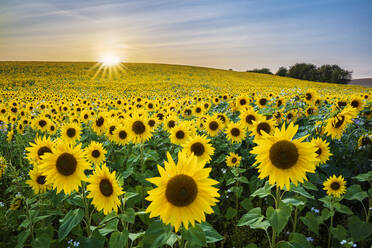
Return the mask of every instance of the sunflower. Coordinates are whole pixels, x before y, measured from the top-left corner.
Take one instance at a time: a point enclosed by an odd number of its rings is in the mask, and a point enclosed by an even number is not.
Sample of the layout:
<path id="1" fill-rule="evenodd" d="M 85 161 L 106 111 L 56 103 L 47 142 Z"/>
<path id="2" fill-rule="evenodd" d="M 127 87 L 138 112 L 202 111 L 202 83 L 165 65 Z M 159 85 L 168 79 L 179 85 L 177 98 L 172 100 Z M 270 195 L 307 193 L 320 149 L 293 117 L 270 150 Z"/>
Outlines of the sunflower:
<path id="1" fill-rule="evenodd" d="M 347 126 L 351 121 L 351 118 L 346 115 L 337 114 L 336 116 L 329 119 L 328 119 L 325 129 L 326 134 L 331 136 L 333 140 L 334 139 L 339 139 L 341 138 L 343 133 Z"/>
<path id="2" fill-rule="evenodd" d="M 257 100 L 257 105 L 261 108 L 266 107 L 268 103 L 268 99 L 264 97 L 262 97 Z"/>
<path id="3" fill-rule="evenodd" d="M 312 143 L 303 141 L 307 136 L 294 140 L 292 140 L 298 130 L 298 126 L 294 126 L 291 122 L 286 130 L 284 123 L 281 129 L 275 128 L 273 137 L 265 133 L 262 138 L 256 141 L 257 146 L 252 149 L 251 153 L 257 155 L 255 164 L 258 164 L 259 178 L 262 179 L 268 176 L 270 185 L 275 184 L 283 190 L 284 185 L 288 191 L 290 188 L 290 181 L 296 185 L 300 182 L 307 180 L 306 176 L 306 172 L 314 173 L 315 171 L 316 163 L 320 160 L 315 157 L 317 156 L 316 149 Z"/>
<path id="4" fill-rule="evenodd" d="M 253 121 L 258 121 L 261 117 L 261 115 L 256 112 L 252 109 L 249 109 L 241 113 L 240 118 L 241 121 L 243 125 L 247 128 L 248 128 L 253 125 Z"/>
<path id="5" fill-rule="evenodd" d="M 230 153 L 229 156 L 226 157 L 226 162 L 227 166 L 232 167 L 238 167 L 240 165 L 241 157 L 238 155 L 234 153 Z"/>
<path id="6" fill-rule="evenodd" d="M 317 108 L 313 106 L 309 106 L 305 111 L 305 115 L 308 117 L 313 115 L 316 114 L 317 110 Z"/>
<path id="7" fill-rule="evenodd" d="M 93 141 L 92 141 L 89 146 L 84 149 L 84 151 L 86 155 L 87 160 L 93 164 L 98 165 L 103 162 L 105 161 L 105 154 L 108 152 L 102 147 L 104 146 L 100 143 Z"/>
<path id="8" fill-rule="evenodd" d="M 61 128 L 61 137 L 67 142 L 72 144 L 76 141 L 80 139 L 81 129 L 79 124 L 75 122 L 71 122 L 71 123 L 64 124 Z"/>
<path id="9" fill-rule="evenodd" d="M 330 152 L 329 144 L 325 141 L 320 138 L 314 139 L 314 137 L 311 141 L 313 144 L 317 149 L 316 151 L 317 157 L 320 161 L 319 160 L 319 164 L 322 164 L 328 161 L 330 156 L 333 154 Z"/>
<path id="10" fill-rule="evenodd" d="M 207 138 L 203 135 L 204 136 L 196 136 L 190 139 L 189 140 L 189 141 L 184 144 L 183 145 L 183 150 L 189 157 L 193 154 L 197 157 L 198 163 L 204 163 L 204 164 L 210 161 L 211 157 L 214 153 L 214 149 Z"/>
<path id="11" fill-rule="evenodd" d="M 91 183 L 87 186 L 87 190 L 91 192 L 87 196 L 87 198 L 93 198 L 92 203 L 98 211 L 103 210 L 104 214 L 106 215 L 112 211 L 117 211 L 118 207 L 121 203 L 118 197 L 124 193 L 118 183 L 116 179 L 116 173 L 114 170 L 111 174 L 105 163 L 103 164 L 101 169 L 98 165 L 96 168 L 92 175 L 91 175 L 87 181 L 87 182 Z"/>
<path id="12" fill-rule="evenodd" d="M 363 135 L 359 137 L 358 142 L 358 148 L 361 149 L 365 147 L 370 146 L 372 143 L 372 135 Z"/>
<path id="13" fill-rule="evenodd" d="M 248 106 L 249 102 L 249 99 L 247 97 L 243 96 L 238 96 L 240 97 L 237 97 L 235 102 L 236 106 L 238 109 L 242 109 L 247 106 Z"/>
<path id="14" fill-rule="evenodd" d="M 49 119 L 44 117 L 37 117 L 39 118 L 35 118 L 32 123 L 32 127 L 34 130 L 38 130 L 42 132 L 44 132 L 48 131 L 48 127 Z"/>
<path id="15" fill-rule="evenodd" d="M 34 190 L 35 194 L 42 193 L 51 188 L 51 184 L 46 182 L 46 178 L 44 174 L 38 169 L 38 166 L 34 167 L 34 169 L 30 170 L 29 173 L 30 179 L 25 182 Z"/>
<path id="16" fill-rule="evenodd" d="M 222 113 L 217 113 L 216 116 L 217 118 L 221 120 L 221 121 L 225 128 L 226 126 L 227 128 L 227 124 L 228 125 L 230 121 L 228 117 L 227 118 L 226 114 Z"/>
<path id="17" fill-rule="evenodd" d="M 163 122 L 164 128 L 166 131 L 170 132 L 176 125 L 178 121 L 178 120 L 177 116 L 173 115 L 170 115 L 166 117 Z"/>
<path id="18" fill-rule="evenodd" d="M 129 132 L 128 128 L 124 125 L 118 125 L 113 132 L 113 141 L 118 144 L 121 145 L 125 145 L 129 143 L 130 141 Z"/>
<path id="19" fill-rule="evenodd" d="M 330 177 L 323 183 L 324 188 L 323 189 L 327 191 L 327 195 L 331 196 L 331 195 L 338 198 L 339 197 L 346 192 L 346 182 L 342 176 L 337 177 L 334 175 Z"/>
<path id="20" fill-rule="evenodd" d="M 52 153 L 45 153 L 42 157 L 42 161 L 40 165 L 40 170 L 46 178 L 46 183 L 53 182 L 53 188 L 57 190 L 57 194 L 63 190 L 65 194 L 70 194 L 74 190 L 78 190 L 82 180 L 86 181 L 86 177 L 84 171 L 91 168 L 88 162 L 84 158 L 84 153 L 81 148 L 81 144 L 74 147 L 62 140 L 61 143 L 57 144 L 52 150 Z"/>
<path id="21" fill-rule="evenodd" d="M 274 132 L 275 121 L 273 119 L 267 120 L 263 119 L 257 121 L 253 121 L 253 125 L 250 127 L 250 131 L 252 131 L 250 135 L 253 136 L 255 136 L 254 141 L 258 140 L 262 138 L 264 133 L 271 134 L 275 133 Z"/>
<path id="22" fill-rule="evenodd" d="M 45 137 L 36 137 L 35 141 L 34 142 L 36 143 L 30 143 L 30 147 L 25 148 L 25 149 L 28 153 L 27 154 L 27 158 L 31 164 L 36 165 L 42 160 L 41 156 L 47 153 L 51 153 L 53 148 L 55 144 L 51 139 L 44 136 Z"/>
<path id="23" fill-rule="evenodd" d="M 152 134 L 152 129 L 148 126 L 147 122 L 148 123 L 147 119 L 144 115 L 140 116 L 138 114 L 134 115 L 129 119 L 128 120 L 128 129 L 131 141 L 136 144 L 136 143 L 140 143 L 144 142 L 150 138 Z"/>
<path id="24" fill-rule="evenodd" d="M 225 132 L 227 136 L 227 139 L 231 141 L 233 143 L 240 143 L 245 139 L 246 135 L 246 131 L 243 127 L 241 123 L 240 122 L 238 123 L 230 123 L 228 127 Z"/>
<path id="25" fill-rule="evenodd" d="M 208 116 L 206 120 L 205 126 L 204 126 L 206 130 L 211 137 L 217 136 L 223 127 L 222 121 L 216 116 Z"/>
<path id="26" fill-rule="evenodd" d="M 106 124 L 106 117 L 104 113 L 102 113 L 98 115 L 98 116 L 93 122 L 92 128 L 94 132 L 98 135 L 100 135 L 104 133 Z"/>
<path id="27" fill-rule="evenodd" d="M 193 113 L 195 116 L 199 116 L 203 115 L 205 111 L 203 106 L 200 104 L 196 104 L 198 105 L 195 105 L 193 109 Z"/>
<path id="28" fill-rule="evenodd" d="M 148 178 L 147 180 L 158 187 L 149 191 L 146 200 L 151 202 L 145 212 L 150 213 L 150 218 L 158 216 L 166 224 L 170 224 L 175 227 L 175 231 L 177 232 L 182 223 L 187 230 L 190 224 L 194 227 L 195 221 L 200 222 L 205 221 L 205 213 L 210 214 L 214 212 L 212 208 L 218 201 L 217 196 L 219 198 L 218 189 L 212 186 L 219 183 L 212 179 L 208 178 L 211 168 L 204 168 L 204 163 L 201 162 L 194 156 L 182 152 L 178 154 L 178 162 L 176 165 L 169 153 L 167 153 L 168 161 L 164 162 L 164 168 L 158 165 L 159 177 Z"/>
<path id="29" fill-rule="evenodd" d="M 313 102 L 314 101 L 315 101 L 316 96 L 316 92 L 314 90 L 310 89 L 305 93 L 305 101 L 309 104 Z"/>
<path id="30" fill-rule="evenodd" d="M 350 103 L 351 107 L 355 108 L 359 110 L 362 110 L 364 106 L 364 103 L 362 98 L 357 96 L 356 96 L 352 98 L 351 97 Z"/>
<path id="31" fill-rule="evenodd" d="M 16 196 L 16 197 L 12 199 L 10 206 L 10 210 L 14 211 L 18 209 L 22 206 L 24 198 L 23 196 Z"/>
<path id="32" fill-rule="evenodd" d="M 170 132 L 170 138 L 171 142 L 175 144 L 180 145 L 184 144 L 191 136 L 191 133 L 186 123 L 182 123 L 174 127 Z"/>

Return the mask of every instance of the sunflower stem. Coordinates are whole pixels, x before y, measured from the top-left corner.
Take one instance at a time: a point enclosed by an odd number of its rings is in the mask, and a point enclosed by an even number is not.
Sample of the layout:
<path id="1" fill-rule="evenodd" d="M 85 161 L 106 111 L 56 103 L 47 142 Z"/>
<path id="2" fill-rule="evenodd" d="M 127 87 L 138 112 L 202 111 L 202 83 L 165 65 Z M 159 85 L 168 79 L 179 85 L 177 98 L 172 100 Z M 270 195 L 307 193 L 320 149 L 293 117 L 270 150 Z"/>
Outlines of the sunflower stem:
<path id="1" fill-rule="evenodd" d="M 239 186 L 239 171 L 238 167 L 235 167 L 236 173 L 235 172 L 236 176 L 236 180 L 235 184 L 236 184 L 235 196 L 235 200 L 236 216 L 236 221 L 238 221 L 239 217 L 238 213 L 239 209 L 239 197 L 238 192 L 239 194 L 238 190 Z"/>
<path id="2" fill-rule="evenodd" d="M 334 197 L 332 197 L 331 200 L 330 204 L 331 218 L 330 226 L 328 230 L 328 248 L 332 247 L 331 246 L 332 237 L 331 234 L 331 229 L 333 226 L 334 213 L 333 204 Z"/>
<path id="3" fill-rule="evenodd" d="M 276 186 L 275 202 L 275 209 L 278 209 L 280 198 L 280 190 L 278 186 Z M 275 231 L 273 229 L 272 238 L 272 243 L 271 241 L 272 246 L 274 246 L 275 248 L 276 242 L 276 237 L 277 235 Z"/>
<path id="4" fill-rule="evenodd" d="M 141 171 L 141 175 L 144 175 L 145 170 L 145 166 L 144 155 L 143 157 L 144 153 L 144 144 L 141 143 L 139 146 L 140 150 L 140 155 Z M 142 193 L 141 205 L 143 209 L 144 207 L 144 188 L 142 186 L 141 195 Z"/>
<path id="5" fill-rule="evenodd" d="M 91 223 L 91 215 L 89 213 L 89 204 L 86 197 L 86 187 L 85 182 L 82 182 L 82 195 L 81 195 L 84 205 L 85 214 L 86 224 L 86 231 L 89 238 L 91 235 L 90 225 Z"/>

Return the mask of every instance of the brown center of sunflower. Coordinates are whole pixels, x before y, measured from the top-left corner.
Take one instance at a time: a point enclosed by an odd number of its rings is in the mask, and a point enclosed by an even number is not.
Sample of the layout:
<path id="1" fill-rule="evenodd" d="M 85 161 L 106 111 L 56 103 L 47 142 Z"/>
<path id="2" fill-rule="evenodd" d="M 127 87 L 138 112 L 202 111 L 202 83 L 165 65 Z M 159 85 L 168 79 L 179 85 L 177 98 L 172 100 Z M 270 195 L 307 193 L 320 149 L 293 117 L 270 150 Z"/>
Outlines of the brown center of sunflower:
<path id="1" fill-rule="evenodd" d="M 135 121 L 132 126 L 132 129 L 135 134 L 140 134 L 144 133 L 146 128 L 142 121 Z"/>
<path id="2" fill-rule="evenodd" d="M 216 121 L 213 121 L 209 123 L 209 128 L 213 131 L 217 130 L 219 125 L 218 124 Z"/>
<path id="3" fill-rule="evenodd" d="M 230 132 L 232 136 L 236 137 L 240 135 L 240 131 L 239 128 L 232 128 Z"/>
<path id="4" fill-rule="evenodd" d="M 195 143 L 191 145 L 191 150 L 196 156 L 200 156 L 204 154 L 205 150 L 204 145 L 202 143 L 198 142 Z"/>
<path id="5" fill-rule="evenodd" d="M 45 182 L 46 177 L 41 175 L 37 177 L 36 182 L 41 185 L 44 185 L 46 181 Z"/>
<path id="6" fill-rule="evenodd" d="M 297 148 L 292 142 L 284 140 L 274 143 L 271 147 L 269 153 L 269 157 L 271 161 L 274 166 L 280 169 L 288 169 L 295 165 L 298 160 L 299 156 Z"/>
<path id="7" fill-rule="evenodd" d="M 318 154 L 317 158 L 318 157 L 322 154 L 322 149 L 320 148 L 318 148 L 316 152 L 316 154 Z"/>
<path id="8" fill-rule="evenodd" d="M 254 115 L 248 114 L 250 115 L 247 115 L 245 119 L 246 121 L 246 123 L 251 124 L 253 124 L 253 121 L 257 120 L 256 119 Z"/>
<path id="9" fill-rule="evenodd" d="M 97 158 L 100 156 L 100 151 L 98 150 L 93 150 L 92 153 L 92 157 Z"/>
<path id="10" fill-rule="evenodd" d="M 308 114 L 313 114 L 313 111 L 315 111 L 311 108 L 310 107 L 307 111 Z"/>
<path id="11" fill-rule="evenodd" d="M 97 127 L 101 127 L 104 123 L 104 118 L 103 117 L 99 117 L 96 121 L 96 125 Z"/>
<path id="12" fill-rule="evenodd" d="M 47 124 L 45 120 L 40 120 L 39 122 L 39 126 L 42 127 L 43 127 Z"/>
<path id="13" fill-rule="evenodd" d="M 311 100 L 312 99 L 312 95 L 310 93 L 306 93 L 306 100 Z"/>
<path id="14" fill-rule="evenodd" d="M 114 126 L 110 126 L 109 131 L 110 135 L 113 135 L 113 132 L 116 128 L 116 126 L 112 125 Z"/>
<path id="15" fill-rule="evenodd" d="M 340 186 L 339 182 L 332 182 L 330 186 L 332 188 L 330 189 L 337 190 L 341 187 Z"/>
<path id="16" fill-rule="evenodd" d="M 277 105 L 279 108 L 282 104 L 282 100 L 278 100 Z"/>
<path id="17" fill-rule="evenodd" d="M 235 158 L 232 158 L 231 162 L 232 160 L 232 163 L 236 163 L 237 162 L 237 158 L 233 157 Z"/>
<path id="18" fill-rule="evenodd" d="M 241 99 L 240 101 L 240 105 L 245 105 L 246 104 L 246 100 L 245 99 Z"/>
<path id="19" fill-rule="evenodd" d="M 125 139 L 127 137 L 127 133 L 123 130 L 119 132 L 119 138 L 121 139 Z"/>
<path id="20" fill-rule="evenodd" d="M 266 105 L 267 101 L 265 98 L 261 98 L 259 101 L 260 105 Z"/>
<path id="21" fill-rule="evenodd" d="M 68 137 L 73 138 L 76 134 L 76 130 L 73 128 L 68 128 L 66 132 Z"/>
<path id="22" fill-rule="evenodd" d="M 366 146 L 370 144 L 371 142 L 369 138 L 367 137 L 363 137 L 361 141 L 361 145 L 364 146 Z"/>
<path id="23" fill-rule="evenodd" d="M 180 130 L 178 131 L 177 131 L 175 136 L 176 136 L 177 139 L 183 139 L 185 135 L 184 131 Z"/>
<path id="24" fill-rule="evenodd" d="M 39 158 L 43 155 L 45 154 L 43 153 L 50 153 L 52 152 L 50 148 L 45 146 L 44 146 L 40 148 L 39 148 L 37 153 L 39 157 Z"/>
<path id="25" fill-rule="evenodd" d="M 183 174 L 172 177 L 169 181 L 168 181 L 165 194 L 168 201 L 172 204 L 178 207 L 182 207 L 187 206 L 193 202 L 196 199 L 198 191 L 197 185 L 192 177 Z"/>
<path id="26" fill-rule="evenodd" d="M 353 100 L 351 103 L 351 106 L 355 108 L 357 108 L 359 106 L 359 102 L 357 100 Z"/>
<path id="27" fill-rule="evenodd" d="M 293 118 L 293 116 L 290 112 L 287 116 L 287 120 L 288 118 L 289 120 Z"/>
<path id="28" fill-rule="evenodd" d="M 113 187 L 111 183 L 108 179 L 102 179 L 99 186 L 100 188 L 101 193 L 105 196 L 108 197 L 112 195 L 113 193 Z"/>
<path id="29" fill-rule="evenodd" d="M 59 173 L 65 176 L 68 176 L 72 175 L 75 171 L 77 166 L 77 161 L 75 157 L 71 154 L 66 152 L 59 156 L 56 162 L 56 167 Z"/>
<path id="30" fill-rule="evenodd" d="M 170 120 L 167 125 L 170 129 L 171 128 L 175 127 L 175 121 L 174 120 Z"/>
<path id="31" fill-rule="evenodd" d="M 225 123 L 226 119 L 223 115 L 218 115 L 217 117 L 224 123 Z"/>
<path id="32" fill-rule="evenodd" d="M 336 116 L 337 120 L 337 121 L 332 123 L 333 127 L 336 128 L 340 128 L 342 125 L 344 121 L 345 117 L 343 116 L 339 117 L 341 118 L 337 117 Z"/>
<path id="33" fill-rule="evenodd" d="M 261 131 L 265 131 L 268 135 L 270 133 L 271 129 L 270 125 L 268 123 L 264 122 L 260 123 L 257 126 L 257 131 L 259 135 L 262 135 Z"/>
<path id="34" fill-rule="evenodd" d="M 148 121 L 148 125 L 151 127 L 153 127 L 155 125 L 155 121 L 151 119 L 151 120 Z"/>
<path id="35" fill-rule="evenodd" d="M 90 118 L 89 117 L 89 115 L 88 114 L 84 114 L 83 118 L 86 119 Z"/>
<path id="36" fill-rule="evenodd" d="M 201 108 L 199 107 L 197 107 L 195 111 L 197 112 L 195 113 L 200 113 L 201 112 Z"/>
<path id="37" fill-rule="evenodd" d="M 153 104 L 151 103 L 149 103 L 148 106 L 148 108 L 152 109 L 153 108 Z"/>

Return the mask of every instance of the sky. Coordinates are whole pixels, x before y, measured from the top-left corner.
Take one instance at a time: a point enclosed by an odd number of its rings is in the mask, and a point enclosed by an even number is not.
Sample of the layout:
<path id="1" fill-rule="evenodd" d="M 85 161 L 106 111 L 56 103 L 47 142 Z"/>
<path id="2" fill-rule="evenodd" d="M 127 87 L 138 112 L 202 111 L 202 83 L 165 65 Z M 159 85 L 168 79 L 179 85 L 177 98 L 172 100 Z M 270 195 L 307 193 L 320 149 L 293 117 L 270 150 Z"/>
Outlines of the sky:
<path id="1" fill-rule="evenodd" d="M 250 69 L 266 67 L 275 73 L 279 66 L 290 66 L 297 62 L 313 63 L 319 66 L 323 64 L 337 64 L 346 69 L 353 71 L 353 78 L 372 77 L 372 0 L 229 0 L 180 1 L 120 0 L 0 0 L 0 61 L 96 61 L 106 54 L 115 55 L 128 62 L 144 62 L 192 65 L 244 71 Z"/>

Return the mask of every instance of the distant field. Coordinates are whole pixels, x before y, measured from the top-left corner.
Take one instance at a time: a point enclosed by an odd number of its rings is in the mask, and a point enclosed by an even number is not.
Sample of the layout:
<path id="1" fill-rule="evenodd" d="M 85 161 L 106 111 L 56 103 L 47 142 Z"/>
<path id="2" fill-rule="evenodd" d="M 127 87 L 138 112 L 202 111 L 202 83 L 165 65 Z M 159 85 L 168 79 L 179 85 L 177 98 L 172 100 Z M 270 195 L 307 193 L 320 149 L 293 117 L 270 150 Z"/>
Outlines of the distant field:
<path id="1" fill-rule="evenodd" d="M 372 78 L 363 78 L 361 79 L 356 79 L 352 80 L 349 84 L 352 85 L 358 85 L 368 87 L 372 87 Z"/>

